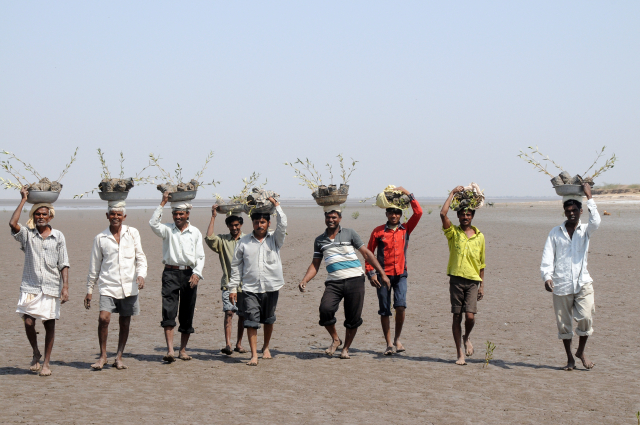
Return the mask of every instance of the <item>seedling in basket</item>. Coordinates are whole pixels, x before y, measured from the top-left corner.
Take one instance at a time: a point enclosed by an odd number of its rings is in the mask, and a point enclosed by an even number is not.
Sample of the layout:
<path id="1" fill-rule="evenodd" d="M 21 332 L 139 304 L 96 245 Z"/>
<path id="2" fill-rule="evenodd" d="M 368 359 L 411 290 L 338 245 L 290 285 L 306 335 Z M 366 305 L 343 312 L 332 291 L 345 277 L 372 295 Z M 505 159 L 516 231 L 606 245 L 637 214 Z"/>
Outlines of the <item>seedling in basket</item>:
<path id="1" fill-rule="evenodd" d="M 0 177 L 0 184 L 6 189 L 20 189 L 25 186 L 30 190 L 40 190 L 58 192 L 61 190 L 62 186 L 59 182 L 63 179 L 71 166 L 76 160 L 78 148 L 76 148 L 69 162 L 65 166 L 57 180 L 51 181 L 47 178 L 40 175 L 32 165 L 23 161 L 13 153 L 5 150 L 1 151 L 0 153 L 8 157 L 6 160 L 0 161 L 0 167 L 15 179 L 16 182 Z M 23 172 L 11 164 L 12 160 L 21 164 L 25 172 L 32 175 L 34 178 L 28 178 L 24 176 Z"/>

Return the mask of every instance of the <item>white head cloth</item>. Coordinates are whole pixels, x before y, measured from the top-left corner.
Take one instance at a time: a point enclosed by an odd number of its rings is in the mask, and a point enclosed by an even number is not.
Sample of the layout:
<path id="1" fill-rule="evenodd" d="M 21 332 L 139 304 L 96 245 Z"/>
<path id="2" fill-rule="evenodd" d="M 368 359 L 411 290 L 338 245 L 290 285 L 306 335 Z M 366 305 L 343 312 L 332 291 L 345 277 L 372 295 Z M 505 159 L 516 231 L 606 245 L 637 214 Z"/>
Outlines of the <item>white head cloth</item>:
<path id="1" fill-rule="evenodd" d="M 185 201 L 181 201 L 177 202 L 171 202 L 171 206 L 172 210 L 189 210 L 192 208 L 192 204 Z"/>
<path id="2" fill-rule="evenodd" d="M 125 208 L 126 206 L 126 202 L 123 200 L 120 200 L 116 201 L 108 201 L 108 208 L 110 209 L 114 208 L 113 209 Z"/>
<path id="3" fill-rule="evenodd" d="M 336 211 L 341 213 L 341 205 L 339 204 L 335 204 L 333 205 L 329 205 L 323 206 L 323 210 L 325 213 L 333 211 Z"/>

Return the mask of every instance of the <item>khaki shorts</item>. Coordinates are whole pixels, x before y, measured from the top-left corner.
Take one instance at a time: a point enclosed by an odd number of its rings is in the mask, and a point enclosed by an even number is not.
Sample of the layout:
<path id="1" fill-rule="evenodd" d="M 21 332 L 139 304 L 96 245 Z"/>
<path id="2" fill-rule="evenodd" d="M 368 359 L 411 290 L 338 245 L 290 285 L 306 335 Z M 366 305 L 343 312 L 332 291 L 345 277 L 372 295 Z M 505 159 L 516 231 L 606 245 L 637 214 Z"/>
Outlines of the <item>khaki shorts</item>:
<path id="1" fill-rule="evenodd" d="M 576 333 L 580 336 L 590 336 L 593 332 L 593 315 L 595 311 L 594 292 L 592 283 L 587 283 L 581 287 L 580 291 L 576 294 L 562 295 L 553 295 L 553 304 L 556 316 L 559 339 L 570 339 L 574 336 L 572 320 L 577 322 Z"/>
<path id="2" fill-rule="evenodd" d="M 464 312 L 471 313 L 477 313 L 477 304 L 478 288 L 481 281 L 476 281 L 457 276 L 450 276 L 450 288 L 451 312 L 457 314 Z"/>

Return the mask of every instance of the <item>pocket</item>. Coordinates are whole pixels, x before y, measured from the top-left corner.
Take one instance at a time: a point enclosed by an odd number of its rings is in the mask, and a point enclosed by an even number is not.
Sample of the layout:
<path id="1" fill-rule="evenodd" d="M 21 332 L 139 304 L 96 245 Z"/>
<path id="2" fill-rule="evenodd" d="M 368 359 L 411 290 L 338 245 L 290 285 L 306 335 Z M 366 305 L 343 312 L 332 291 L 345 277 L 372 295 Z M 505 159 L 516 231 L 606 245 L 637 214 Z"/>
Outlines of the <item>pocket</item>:
<path id="1" fill-rule="evenodd" d="M 135 255 L 135 248 L 133 247 L 128 246 L 123 248 L 123 256 L 126 258 L 133 258 Z"/>
<path id="2" fill-rule="evenodd" d="M 269 251 L 266 252 L 266 262 L 269 264 L 273 264 L 277 263 L 277 261 L 278 257 L 277 252 L 269 250 Z"/>

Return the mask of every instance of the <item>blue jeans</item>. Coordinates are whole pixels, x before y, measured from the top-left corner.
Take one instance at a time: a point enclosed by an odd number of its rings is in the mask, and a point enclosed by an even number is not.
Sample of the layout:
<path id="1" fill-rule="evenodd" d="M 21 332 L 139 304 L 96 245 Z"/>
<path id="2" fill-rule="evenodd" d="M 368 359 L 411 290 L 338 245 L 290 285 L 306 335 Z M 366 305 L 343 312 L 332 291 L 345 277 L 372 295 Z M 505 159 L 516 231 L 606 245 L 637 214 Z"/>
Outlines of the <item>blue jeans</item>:
<path id="1" fill-rule="evenodd" d="M 381 316 L 392 316 L 391 309 L 391 289 L 393 289 L 393 296 L 394 300 L 393 307 L 395 309 L 402 307 L 406 308 L 407 278 L 407 274 L 406 272 L 401 275 L 395 276 L 388 276 L 391 283 L 391 288 L 389 290 L 380 280 L 381 287 L 377 288 L 377 292 L 379 303 L 379 309 L 378 314 Z"/>

